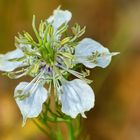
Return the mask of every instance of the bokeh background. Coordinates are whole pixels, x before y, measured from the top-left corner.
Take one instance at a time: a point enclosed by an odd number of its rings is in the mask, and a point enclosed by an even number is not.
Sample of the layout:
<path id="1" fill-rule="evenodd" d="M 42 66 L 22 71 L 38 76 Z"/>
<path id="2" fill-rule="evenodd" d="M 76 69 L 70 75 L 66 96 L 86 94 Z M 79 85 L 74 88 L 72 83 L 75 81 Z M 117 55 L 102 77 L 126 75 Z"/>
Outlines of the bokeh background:
<path id="1" fill-rule="evenodd" d="M 4 53 L 15 48 L 14 43 L 14 36 L 19 32 L 26 30 L 32 34 L 31 22 L 32 20 L 32 15 L 35 14 L 37 19 L 37 23 L 39 23 L 40 19 L 45 19 L 52 14 L 53 9 L 54 9 L 61 5 L 63 9 L 68 9 L 73 12 L 73 17 L 71 24 L 78 22 L 82 26 L 86 25 L 87 28 L 85 36 L 93 38 L 101 43 L 112 51 L 119 51 L 121 54 L 113 58 L 111 65 L 105 69 L 97 68 L 92 70 L 90 78 L 94 80 L 93 85 L 92 84 L 96 97 L 96 104 L 94 109 L 87 113 L 88 119 L 85 120 L 85 130 L 90 136 L 91 140 L 140 140 L 140 0 L 0 0 L 0 53 Z M 13 97 L 13 90 L 20 80 L 10 80 L 5 76 L 0 75 L 0 140 L 46 140 L 45 136 L 36 127 L 30 120 L 27 124 L 24 128 L 21 128 L 21 115 Z"/>

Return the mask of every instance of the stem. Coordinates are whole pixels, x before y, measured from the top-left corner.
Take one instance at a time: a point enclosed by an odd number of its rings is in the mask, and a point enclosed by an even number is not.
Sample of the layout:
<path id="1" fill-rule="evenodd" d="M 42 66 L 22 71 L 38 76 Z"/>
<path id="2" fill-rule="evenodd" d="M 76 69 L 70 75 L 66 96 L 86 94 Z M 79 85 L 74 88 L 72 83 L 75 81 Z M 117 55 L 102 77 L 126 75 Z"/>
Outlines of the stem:
<path id="1" fill-rule="evenodd" d="M 51 138 L 51 140 L 55 140 L 54 134 L 53 133 L 48 131 L 44 128 L 36 121 L 33 119 L 32 120 L 34 123 L 39 129 L 40 130 L 47 136 L 45 137 Z M 44 124 L 43 124 L 43 125 L 47 126 Z"/>
<path id="2" fill-rule="evenodd" d="M 77 138 L 80 134 L 83 128 L 82 127 L 81 116 L 78 116 L 77 119 L 76 127 L 77 125 L 76 129 L 75 136 Z"/>
<path id="3" fill-rule="evenodd" d="M 64 140 L 63 137 L 61 130 L 61 127 L 58 125 L 61 125 L 57 123 L 56 126 L 57 124 L 57 140 Z"/>
<path id="4" fill-rule="evenodd" d="M 33 123 L 45 134 L 48 138 L 48 133 L 41 125 L 40 127 L 40 123 L 39 125 L 34 119 L 32 119 Z"/>
<path id="5" fill-rule="evenodd" d="M 68 133 L 68 140 L 75 140 L 73 127 L 72 122 L 72 120 L 70 118 L 68 122 L 67 121 Z"/>

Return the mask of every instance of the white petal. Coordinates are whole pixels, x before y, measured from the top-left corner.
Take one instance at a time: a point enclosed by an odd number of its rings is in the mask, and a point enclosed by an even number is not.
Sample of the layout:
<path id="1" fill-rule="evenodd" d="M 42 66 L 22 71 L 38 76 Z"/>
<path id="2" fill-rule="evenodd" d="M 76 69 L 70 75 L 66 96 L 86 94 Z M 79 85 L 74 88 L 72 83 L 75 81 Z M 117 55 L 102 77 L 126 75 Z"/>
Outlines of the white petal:
<path id="1" fill-rule="evenodd" d="M 85 111 L 89 111 L 90 109 L 94 107 L 94 105 L 95 97 L 92 89 L 88 84 L 81 80 L 77 79 L 67 82 L 61 86 L 59 95 L 59 99 L 62 105 L 62 112 L 72 117 L 72 118 L 76 118 L 76 117 L 79 113 L 82 114 L 83 117 L 86 117 L 84 113 Z"/>
<path id="2" fill-rule="evenodd" d="M 75 50 L 75 55 L 78 63 L 82 63 L 83 64 L 87 67 L 89 68 L 93 68 L 97 66 L 104 68 L 108 66 L 110 64 L 112 56 L 113 56 L 113 53 L 110 53 L 108 49 L 104 47 L 99 43 L 89 38 L 86 38 L 82 40 L 77 46 Z M 97 52 L 101 55 L 97 57 L 96 62 L 96 63 L 92 61 L 88 60 L 87 61 L 87 57 L 89 57 L 94 53 L 96 53 Z"/>
<path id="3" fill-rule="evenodd" d="M 1 57 L 0 58 L 0 71 L 4 71 L 8 72 L 12 71 L 17 68 L 23 66 L 23 63 L 21 62 L 13 62 L 7 61 Z"/>
<path id="4" fill-rule="evenodd" d="M 37 117 L 40 113 L 42 110 L 42 106 L 43 104 L 46 100 L 48 96 L 48 93 L 46 89 L 42 86 L 38 86 L 38 88 L 32 93 L 27 97 L 25 99 L 21 100 L 18 98 L 16 98 L 16 102 L 18 105 L 20 109 L 21 113 L 23 117 L 23 125 L 25 125 L 26 119 L 29 118 Z M 16 88 L 14 94 L 15 98 L 17 96 L 19 91 L 23 91 L 25 87 L 30 83 L 26 82 L 21 82 Z M 27 91 L 30 91 L 31 89 L 34 84 L 32 84 L 32 85 L 28 87 Z M 27 94 L 26 91 L 25 93 Z"/>
<path id="5" fill-rule="evenodd" d="M 48 18 L 47 21 L 48 23 L 52 23 L 53 26 L 56 31 L 62 24 L 67 23 L 71 20 L 72 14 L 70 11 L 66 10 L 64 10 L 56 9 L 55 11 L 54 9 L 53 15 Z"/>
<path id="6" fill-rule="evenodd" d="M 16 50 L 9 52 L 3 55 L 2 53 L 0 56 L 0 71 L 6 71 L 7 72 L 12 71 L 17 68 L 23 66 L 23 62 L 19 62 L 15 61 L 16 62 L 9 61 L 10 59 L 19 58 L 24 56 L 24 54 L 20 49 L 16 49 Z"/>
<path id="7" fill-rule="evenodd" d="M 16 50 L 11 51 L 5 54 L 4 57 L 4 58 L 8 60 L 9 59 L 19 58 L 24 56 L 24 54 L 20 49 L 16 49 Z"/>

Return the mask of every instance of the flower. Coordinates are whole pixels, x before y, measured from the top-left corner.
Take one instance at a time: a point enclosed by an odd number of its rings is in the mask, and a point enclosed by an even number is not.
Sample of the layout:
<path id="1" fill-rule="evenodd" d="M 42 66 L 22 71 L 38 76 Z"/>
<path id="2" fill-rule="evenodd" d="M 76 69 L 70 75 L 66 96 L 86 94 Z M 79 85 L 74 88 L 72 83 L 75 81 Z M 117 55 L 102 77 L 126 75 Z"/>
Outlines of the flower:
<path id="1" fill-rule="evenodd" d="M 5 72 L 5 73 L 9 78 L 16 79 L 27 75 L 33 77 L 33 80 L 30 82 L 22 82 L 15 88 L 14 95 L 17 104 L 20 110 L 23 117 L 23 127 L 27 119 L 37 117 L 41 113 L 43 104 L 45 103 L 51 94 L 50 94 L 52 86 L 51 85 L 53 82 L 53 86 L 56 92 L 55 96 L 56 102 L 62 106 L 61 111 L 65 114 L 75 119 L 79 113 L 84 117 L 86 117 L 85 112 L 89 110 L 94 107 L 95 97 L 92 88 L 88 84 L 92 81 L 86 78 L 89 74 L 89 70 L 85 69 L 81 71 L 77 71 L 77 67 L 81 64 L 88 68 L 93 68 L 97 66 L 104 68 L 109 65 L 110 62 L 113 55 L 118 53 L 110 53 L 109 50 L 97 42 L 89 38 L 86 38 L 79 42 L 78 39 L 85 31 L 85 27 L 81 28 L 77 23 L 72 28 L 73 35 L 67 36 L 68 23 L 72 16 L 71 12 L 67 10 L 64 11 L 59 9 L 56 9 L 53 14 L 46 20 L 41 22 L 39 26 L 39 30 L 36 29 L 35 22 L 35 16 L 33 16 L 33 20 L 32 24 L 35 35 L 36 35 L 37 41 L 34 40 L 29 33 L 25 32 L 17 37 L 15 37 L 16 41 L 16 50 L 9 52 L 4 55 L 0 55 L 0 70 Z M 76 79 L 69 81 L 69 74 L 75 75 Z M 45 83 L 49 86 L 48 90 L 44 87 Z"/>

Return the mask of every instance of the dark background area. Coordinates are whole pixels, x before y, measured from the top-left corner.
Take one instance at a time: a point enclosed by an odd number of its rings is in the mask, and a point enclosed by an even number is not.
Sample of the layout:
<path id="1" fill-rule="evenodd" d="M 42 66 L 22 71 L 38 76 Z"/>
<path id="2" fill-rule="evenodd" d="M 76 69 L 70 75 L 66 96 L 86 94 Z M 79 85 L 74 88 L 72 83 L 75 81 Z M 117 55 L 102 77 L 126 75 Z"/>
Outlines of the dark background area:
<path id="1" fill-rule="evenodd" d="M 33 35 L 31 24 L 32 20 L 32 15 L 35 14 L 37 19 L 37 23 L 39 23 L 41 19 L 45 19 L 49 17 L 54 9 L 61 5 L 62 9 L 68 9 L 73 13 L 73 17 L 70 23 L 72 25 L 76 22 L 82 26 L 86 25 L 87 29 L 84 36 L 92 38 L 98 41 L 108 48 L 112 51 L 118 51 L 122 53 L 114 57 L 110 66 L 105 69 L 97 68 L 92 70 L 90 78 L 94 80 L 92 86 L 96 96 L 96 106 L 89 112 L 87 114 L 88 119 L 85 119 L 85 131 L 90 134 L 91 140 L 140 140 L 140 67 L 140 0 L 67 0 L 0 0 L 0 54 L 15 49 L 14 42 L 14 36 L 18 34 L 16 33 L 25 30 Z M 22 118 L 14 99 L 13 94 L 14 89 L 20 80 L 11 80 L 6 77 L 1 75 L 0 78 L 0 140 L 45 140 L 45 136 L 41 133 L 31 121 L 28 121 L 26 127 L 22 128 L 21 123 Z"/>

